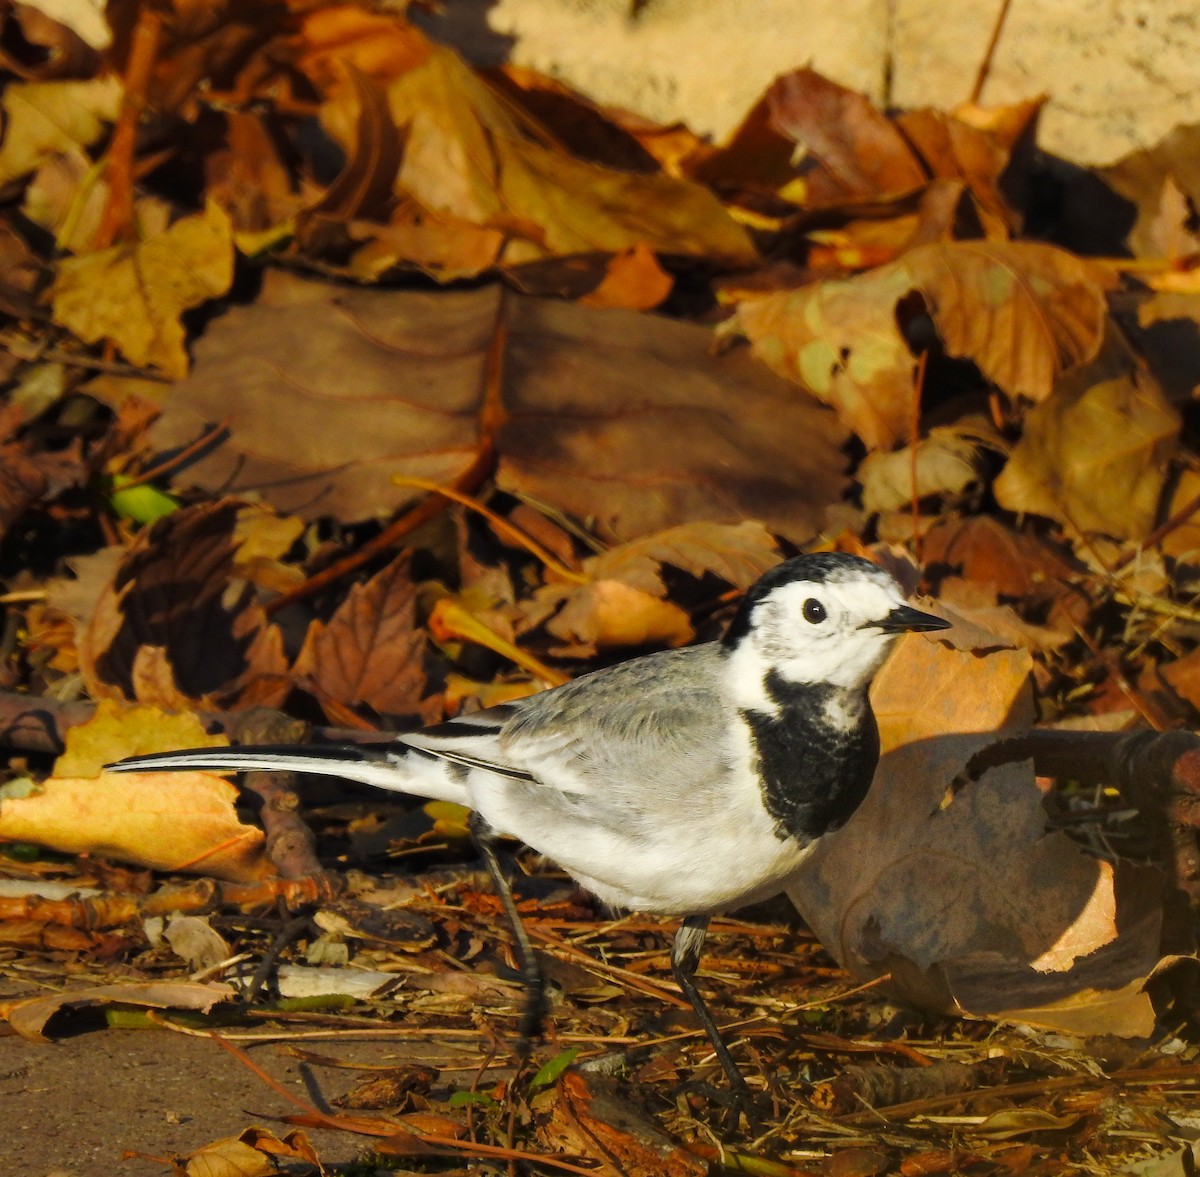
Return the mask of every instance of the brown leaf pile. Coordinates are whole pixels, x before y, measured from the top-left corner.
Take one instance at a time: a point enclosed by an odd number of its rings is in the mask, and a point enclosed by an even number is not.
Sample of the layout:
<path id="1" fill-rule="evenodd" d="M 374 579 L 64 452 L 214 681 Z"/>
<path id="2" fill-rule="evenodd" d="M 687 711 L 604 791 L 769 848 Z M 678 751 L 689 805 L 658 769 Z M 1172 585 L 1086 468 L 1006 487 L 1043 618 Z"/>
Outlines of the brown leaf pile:
<path id="1" fill-rule="evenodd" d="M 1084 1037 L 1197 1033 L 1192 913 L 1200 865 L 1187 751 L 1161 780 L 1106 779 L 1089 736 L 1195 726 L 1200 718 L 1200 495 L 1191 354 L 1200 328 L 1193 128 L 1090 178 L 1133 206 L 1133 230 L 1077 253 L 1032 194 L 1069 183 L 1034 152 L 1039 103 L 889 113 L 805 67 L 778 78 L 724 145 L 607 110 L 528 70 L 481 71 L 419 31 L 399 6 L 368 3 L 138 4 L 117 0 L 104 18 L 16 4 L 0 11 L 0 381 L 0 602 L 4 604 L 0 720 L 12 753 L 0 794 L 0 874 L 100 884 L 78 902 L 34 892 L 0 899 L 0 973 L 25 951 L 115 955 L 132 971 L 211 967 L 241 927 L 153 933 L 149 920 L 296 907 L 314 915 L 299 963 L 413 964 L 405 1017 L 490 1017 L 512 997 L 503 983 L 444 968 L 447 953 L 474 969 L 494 938 L 495 906 L 468 879 L 454 904 L 431 904 L 440 887 L 366 878 L 391 855 L 422 871 L 466 840 L 463 813 L 375 798 L 298 797 L 288 780 L 263 783 L 252 816 L 227 781 L 207 774 L 105 780 L 99 766 L 125 755 L 225 737 L 296 739 L 311 725 L 385 730 L 526 694 L 616 658 L 718 636 L 742 590 L 791 550 L 826 548 L 870 554 L 957 622 L 947 641 L 906 638 L 874 686 L 885 754 L 871 795 L 847 827 L 821 844 L 790 896 L 840 968 L 930 1016 L 1015 1024 Z M 655 1057 L 637 1056 L 619 1093 L 582 1068 L 524 1094 L 461 1092 L 492 1134 L 479 1163 L 567 1151 L 600 1171 L 703 1171 L 712 1146 L 680 1081 L 705 1070 L 694 1049 L 657 1025 Z M 821 1095 L 806 1076 L 843 1067 L 853 1047 L 823 1012 L 819 1048 L 781 1024 L 772 985 L 821 973 L 789 950 L 714 961 L 726 1021 L 769 1012 L 778 1053 L 748 1028 L 745 1044 L 781 1114 L 763 1148 L 778 1158 L 859 1132 L 847 1091 L 909 1091 L 920 1115 L 997 1076 L 956 1061 L 952 1092 L 863 1069 Z M 564 1010 L 587 1041 L 626 1043 L 676 1004 L 652 927 L 583 925 L 580 899 L 558 894 L 530 912 L 539 944 L 563 964 Z M 1061 1173 L 1085 1170 L 1115 1119 L 1079 1093 L 1053 1106 L 961 1118 L 943 1156 L 894 1131 L 821 1172 Z M 369 1129 L 400 1157 L 464 1148 L 461 1103 L 443 1106 L 425 1090 L 406 1121 Z M 304 1138 L 261 1135 L 178 1159 L 177 1170 L 319 1162 Z M 1028 762 L 971 767 L 1013 734 L 1035 726 L 1068 750 L 1039 778 Z M 608 939 L 601 964 L 563 938 L 577 922 Z M 201 878 L 157 889 L 112 862 Z M 776 1065 L 801 1047 L 825 1053 L 806 1071 Z M 1045 1077 L 1016 1037 L 1005 1063 Z M 848 1017 L 847 1035 L 867 1035 L 869 997 Z M 1057 1168 L 1021 1139 L 1059 1139 Z M 741 925 L 741 948 L 787 937 Z M 35 1034 L 57 1006 L 25 1010 Z"/>

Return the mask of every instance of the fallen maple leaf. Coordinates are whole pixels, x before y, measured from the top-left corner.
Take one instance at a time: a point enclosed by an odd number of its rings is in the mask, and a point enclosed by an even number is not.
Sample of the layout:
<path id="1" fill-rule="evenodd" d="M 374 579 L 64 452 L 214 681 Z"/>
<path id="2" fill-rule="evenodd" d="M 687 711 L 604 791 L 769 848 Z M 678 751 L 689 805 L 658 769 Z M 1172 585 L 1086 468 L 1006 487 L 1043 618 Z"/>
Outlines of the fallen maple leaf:
<path id="1" fill-rule="evenodd" d="M 80 666 L 90 694 L 96 698 L 138 699 L 178 711 L 202 704 L 214 709 L 221 699 L 278 705 L 289 688 L 281 635 L 253 598 L 253 590 L 237 576 L 237 531 L 245 505 L 231 499 L 174 512 L 142 532 L 127 553 L 117 556 L 117 565 L 89 611 L 78 614 Z"/>
<path id="2" fill-rule="evenodd" d="M 350 709 L 365 704 L 380 715 L 418 717 L 427 722 L 436 717 L 436 703 L 423 702 L 426 680 L 423 665 L 426 638 L 415 622 L 416 587 L 410 578 L 410 559 L 403 555 L 363 584 L 354 585 L 327 624 L 314 619 L 292 671 L 295 678 L 314 692 L 319 702 L 339 704 Z"/>
<path id="3" fill-rule="evenodd" d="M 1049 396 L 1060 373 L 1096 357 L 1102 340 L 1106 314 L 1104 290 L 1108 280 L 1095 266 L 1059 249 L 1038 243 L 962 241 L 917 246 L 895 262 L 854 278 L 824 282 L 741 302 L 732 318 L 717 330 L 721 338 L 745 335 L 759 358 L 829 403 L 870 448 L 889 448 L 910 431 L 916 366 L 915 350 L 902 331 L 901 303 L 913 292 L 919 293 L 948 355 L 973 360 L 985 377 L 1010 396 L 1042 401 Z"/>

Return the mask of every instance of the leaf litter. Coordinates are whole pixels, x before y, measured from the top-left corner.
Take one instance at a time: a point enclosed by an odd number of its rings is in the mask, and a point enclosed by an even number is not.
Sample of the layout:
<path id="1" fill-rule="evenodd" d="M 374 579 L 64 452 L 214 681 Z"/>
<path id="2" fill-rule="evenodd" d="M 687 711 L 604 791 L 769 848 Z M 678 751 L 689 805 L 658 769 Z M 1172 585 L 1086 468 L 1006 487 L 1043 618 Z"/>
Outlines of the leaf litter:
<path id="1" fill-rule="evenodd" d="M 528 71 L 480 72 L 392 12 L 365 5 L 266 3 L 249 24 L 231 9 L 131 8 L 127 53 L 59 15 L 29 16 L 4 53 L 87 35 L 69 70 L 18 60 L 3 94 L 0 423 L 0 714 L 9 754 L 0 804 L 0 1011 L 16 1033 L 51 1037 L 64 1010 L 89 1004 L 196 1034 L 299 1036 L 315 1027 L 457 1042 L 475 1059 L 475 1081 L 407 1073 L 371 1115 L 303 1106 L 292 1120 L 367 1138 L 380 1166 L 526 1163 L 573 1172 L 897 1172 L 1060 1173 L 1181 1157 L 1196 1069 L 1196 884 L 1197 562 L 1193 384 L 1159 336 L 1196 341 L 1192 128 L 1092 178 L 1136 206 L 1135 228 L 1085 256 L 1063 240 L 1028 237 L 1038 103 L 888 113 L 806 68 L 780 77 L 723 146 L 603 109 Z M 521 910 L 556 982 L 554 1033 L 531 1075 L 511 1070 L 516 988 L 496 899 L 467 865 L 465 813 L 390 796 L 200 773 L 106 779 L 101 764 L 139 752 L 231 739 L 360 738 L 523 694 L 632 653 L 715 637 L 756 575 L 798 547 L 868 553 L 957 623 L 944 642 L 905 639 L 873 687 L 885 753 L 868 801 L 811 859 L 784 904 L 715 921 L 704 981 L 763 1095 L 758 1131 L 725 1122 L 706 1049 L 671 984 L 664 922 L 601 911 L 548 866 L 522 857 Z M 333 1171 L 303 1134 L 251 1130 L 172 1160 L 175 1173 Z M 23 979 L 32 960 L 74 976 L 53 998 L 35 997 Z"/>

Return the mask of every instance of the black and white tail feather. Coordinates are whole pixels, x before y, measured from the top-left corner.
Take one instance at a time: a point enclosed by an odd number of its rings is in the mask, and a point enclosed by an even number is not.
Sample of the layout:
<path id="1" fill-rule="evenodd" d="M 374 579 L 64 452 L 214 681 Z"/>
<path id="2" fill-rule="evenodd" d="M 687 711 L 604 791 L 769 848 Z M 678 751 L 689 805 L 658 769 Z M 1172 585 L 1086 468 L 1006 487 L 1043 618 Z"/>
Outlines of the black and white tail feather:
<path id="1" fill-rule="evenodd" d="M 709 916 L 775 895 L 785 889 L 818 838 L 842 825 L 863 799 L 877 764 L 879 740 L 866 689 L 898 633 L 942 629 L 949 623 L 907 605 L 893 577 L 857 556 L 827 553 L 794 557 L 768 572 L 749 590 L 723 642 L 657 653 L 595 672 L 555 689 L 373 745 L 199 749 L 137 757 L 109 766 L 111 771 L 218 770 L 281 770 L 328 775 L 429 798 L 455 801 L 475 810 L 473 830 L 512 922 L 530 994 L 523 1030 L 536 1031 L 542 1008 L 540 976 L 495 856 L 496 833 L 511 834 L 555 861 L 612 907 L 684 916 L 672 955 L 676 979 L 696 1010 L 740 1103 L 749 1100 L 749 1092 L 693 981 Z"/>

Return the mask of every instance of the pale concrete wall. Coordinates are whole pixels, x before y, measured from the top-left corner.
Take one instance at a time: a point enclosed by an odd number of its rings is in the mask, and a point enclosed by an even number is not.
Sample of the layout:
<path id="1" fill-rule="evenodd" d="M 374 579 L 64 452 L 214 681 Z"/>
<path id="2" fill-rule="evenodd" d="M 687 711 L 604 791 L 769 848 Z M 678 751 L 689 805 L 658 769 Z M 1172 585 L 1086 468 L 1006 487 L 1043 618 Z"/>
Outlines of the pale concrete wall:
<path id="1" fill-rule="evenodd" d="M 442 15 L 418 18 L 440 37 L 457 44 L 477 60 L 493 63 L 505 58 L 555 76 L 603 103 L 620 105 L 660 121 L 679 120 L 718 139 L 729 132 L 775 75 L 808 63 L 839 82 L 901 106 L 954 104 L 968 97 L 1001 0 L 627 0 L 442 0 Z M 986 103 L 1005 103 L 1047 92 L 1051 97 L 1042 124 L 1041 145 L 1081 164 L 1107 163 L 1138 147 L 1150 145 L 1176 124 L 1200 120 L 1200 0 L 1012 0 L 982 97 Z"/>

